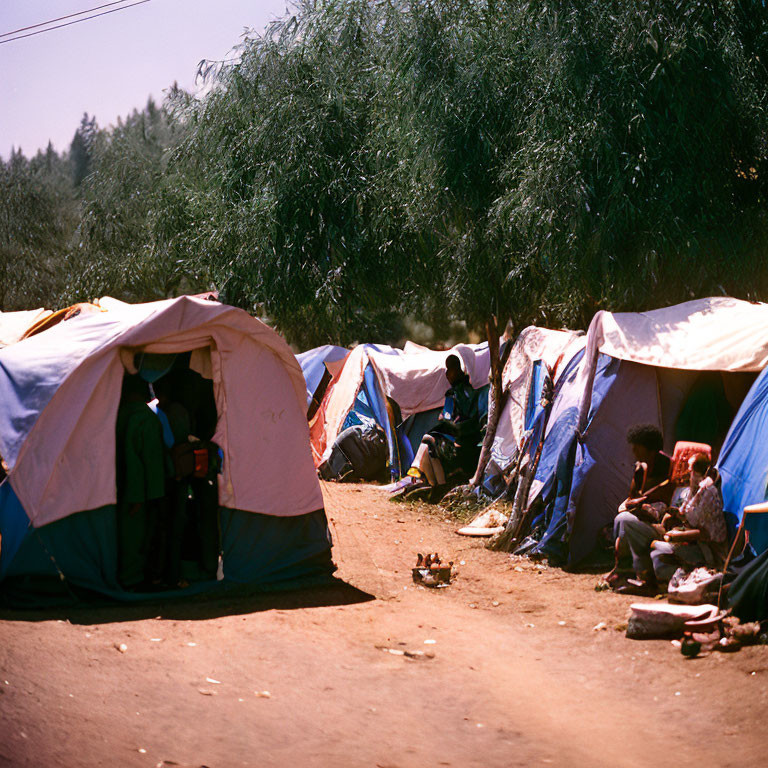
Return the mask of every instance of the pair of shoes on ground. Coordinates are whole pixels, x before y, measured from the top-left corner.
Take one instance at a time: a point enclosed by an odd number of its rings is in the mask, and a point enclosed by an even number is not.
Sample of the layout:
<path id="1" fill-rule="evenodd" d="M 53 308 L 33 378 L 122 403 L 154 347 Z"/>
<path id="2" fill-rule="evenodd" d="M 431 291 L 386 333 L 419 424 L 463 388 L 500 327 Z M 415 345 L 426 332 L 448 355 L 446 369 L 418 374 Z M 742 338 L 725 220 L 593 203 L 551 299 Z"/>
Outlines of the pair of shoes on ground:
<path id="1" fill-rule="evenodd" d="M 440 500 L 445 493 L 446 489 L 445 485 L 432 486 L 425 478 L 419 478 L 407 477 L 398 483 L 396 487 L 390 495 L 390 500 L 395 501 L 426 501 L 434 503 Z"/>

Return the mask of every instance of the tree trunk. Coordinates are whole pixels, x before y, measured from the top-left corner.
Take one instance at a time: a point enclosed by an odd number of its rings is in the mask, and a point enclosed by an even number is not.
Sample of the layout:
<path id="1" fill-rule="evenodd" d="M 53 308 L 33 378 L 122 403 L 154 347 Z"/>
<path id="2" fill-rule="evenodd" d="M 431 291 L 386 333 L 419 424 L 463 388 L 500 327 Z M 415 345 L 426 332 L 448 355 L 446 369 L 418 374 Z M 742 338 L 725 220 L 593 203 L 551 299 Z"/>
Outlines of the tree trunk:
<path id="1" fill-rule="evenodd" d="M 498 551 L 512 551 L 518 545 L 528 523 L 528 502 L 531 486 L 535 478 L 542 452 L 545 438 L 548 419 L 551 412 L 553 398 L 552 391 L 546 396 L 546 402 L 544 414 L 545 420 L 533 459 L 528 466 L 522 467 L 519 473 L 518 484 L 513 504 L 513 509 L 504 531 L 489 541 L 487 548 Z M 552 388 L 559 361 L 547 376 Z M 529 450 L 531 446 L 523 445 L 520 450 Z"/>
<path id="2" fill-rule="evenodd" d="M 505 395 L 502 388 L 502 377 L 503 369 L 509 354 L 510 348 L 508 344 L 502 360 L 499 355 L 499 348 L 500 336 L 496 317 L 492 316 L 485 325 L 490 354 L 490 379 L 489 408 L 486 431 L 476 472 L 470 480 L 470 486 L 475 487 L 481 483 L 487 466 L 491 457 L 491 451 L 501 413 L 504 407 Z"/>
<path id="3" fill-rule="evenodd" d="M 543 445 L 543 439 L 539 444 L 533 461 L 527 466 L 522 468 L 519 474 L 518 482 L 511 515 L 503 531 L 488 542 L 487 548 L 492 550 L 509 552 L 513 551 L 520 542 L 521 535 L 525 528 L 528 509 L 528 500 L 531 485 L 535 477 Z"/>

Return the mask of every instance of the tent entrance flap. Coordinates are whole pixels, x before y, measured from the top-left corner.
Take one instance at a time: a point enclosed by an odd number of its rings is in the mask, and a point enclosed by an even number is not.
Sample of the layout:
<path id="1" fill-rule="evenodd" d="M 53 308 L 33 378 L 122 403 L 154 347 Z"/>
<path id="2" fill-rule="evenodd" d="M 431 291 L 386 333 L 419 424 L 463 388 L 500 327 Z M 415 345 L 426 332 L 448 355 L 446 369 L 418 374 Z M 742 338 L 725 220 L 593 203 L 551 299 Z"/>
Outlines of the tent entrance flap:
<path id="1" fill-rule="evenodd" d="M 133 588 L 142 583 L 167 584 L 173 586 L 216 578 L 219 554 L 219 475 L 223 465 L 224 451 L 213 441 L 219 420 L 213 381 L 203 377 L 189 366 L 196 353 L 190 352 L 149 357 L 141 352 L 136 357 L 137 374 L 125 373 L 118 412 L 115 440 L 118 555 L 118 579 L 124 588 Z M 153 384 L 146 386 L 147 377 Z"/>

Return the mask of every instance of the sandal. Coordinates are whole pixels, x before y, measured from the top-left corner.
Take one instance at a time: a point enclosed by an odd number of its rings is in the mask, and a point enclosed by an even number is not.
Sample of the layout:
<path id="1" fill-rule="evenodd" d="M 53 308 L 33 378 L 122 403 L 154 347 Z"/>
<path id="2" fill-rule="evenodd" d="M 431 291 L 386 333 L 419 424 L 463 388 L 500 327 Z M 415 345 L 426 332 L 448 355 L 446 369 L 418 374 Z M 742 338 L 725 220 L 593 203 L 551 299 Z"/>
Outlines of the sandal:
<path id="1" fill-rule="evenodd" d="M 627 579 L 626 584 L 615 589 L 616 593 L 636 596 L 655 597 L 659 592 L 658 584 L 645 582 L 635 579 Z"/>

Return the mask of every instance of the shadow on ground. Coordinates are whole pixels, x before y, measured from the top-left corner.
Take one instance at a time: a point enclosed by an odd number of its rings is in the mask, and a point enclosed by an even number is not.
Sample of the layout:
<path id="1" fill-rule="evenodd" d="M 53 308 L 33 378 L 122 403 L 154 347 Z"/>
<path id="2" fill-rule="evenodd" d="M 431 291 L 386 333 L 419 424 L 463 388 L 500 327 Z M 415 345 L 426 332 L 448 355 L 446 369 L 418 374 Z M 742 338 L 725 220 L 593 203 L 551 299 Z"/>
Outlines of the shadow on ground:
<path id="1" fill-rule="evenodd" d="M 240 587 L 223 592 L 158 599 L 149 598 L 140 602 L 125 603 L 95 595 L 84 596 L 76 602 L 54 607 L 0 607 L 0 621 L 38 622 L 56 620 L 65 620 L 72 624 L 89 625 L 158 619 L 175 621 L 212 619 L 226 616 L 250 614 L 271 610 L 289 610 L 352 605 L 375 600 L 373 596 L 335 577 L 323 585 L 278 591 L 266 591 L 245 587 Z"/>

